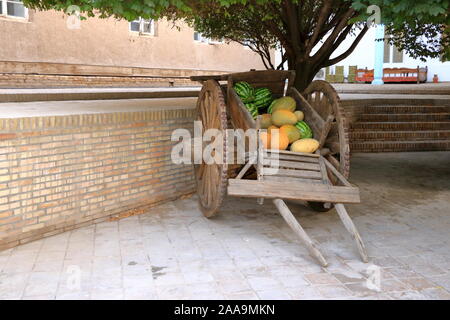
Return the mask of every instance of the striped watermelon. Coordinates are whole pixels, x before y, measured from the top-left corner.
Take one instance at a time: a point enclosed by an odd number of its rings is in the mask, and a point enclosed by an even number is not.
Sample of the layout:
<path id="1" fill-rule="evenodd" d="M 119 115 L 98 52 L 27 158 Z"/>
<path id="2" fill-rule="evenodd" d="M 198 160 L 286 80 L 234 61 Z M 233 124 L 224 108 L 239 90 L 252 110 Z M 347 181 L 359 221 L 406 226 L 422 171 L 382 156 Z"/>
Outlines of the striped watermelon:
<path id="1" fill-rule="evenodd" d="M 260 88 L 255 91 L 255 100 L 254 102 L 258 108 L 264 108 L 268 106 L 273 100 L 272 94 L 270 90 L 266 88 Z"/>
<path id="2" fill-rule="evenodd" d="M 301 122 L 296 122 L 298 123 L 294 126 L 300 131 L 301 135 L 301 139 L 309 139 L 313 137 L 313 133 L 311 129 L 307 123 L 303 121 L 299 121 Z"/>
<path id="3" fill-rule="evenodd" d="M 247 109 L 252 116 L 253 119 L 256 119 L 258 117 L 259 113 L 258 114 L 258 109 L 255 103 L 246 103 L 245 105 Z"/>
<path id="4" fill-rule="evenodd" d="M 255 97 L 255 91 L 251 85 L 249 83 L 245 82 L 239 82 L 234 85 L 234 88 L 236 92 L 243 102 L 246 103 L 254 101 Z"/>
<path id="5" fill-rule="evenodd" d="M 272 114 L 273 108 L 273 107 L 279 99 L 274 99 L 276 100 L 273 100 L 268 109 L 268 113 L 271 114 Z"/>

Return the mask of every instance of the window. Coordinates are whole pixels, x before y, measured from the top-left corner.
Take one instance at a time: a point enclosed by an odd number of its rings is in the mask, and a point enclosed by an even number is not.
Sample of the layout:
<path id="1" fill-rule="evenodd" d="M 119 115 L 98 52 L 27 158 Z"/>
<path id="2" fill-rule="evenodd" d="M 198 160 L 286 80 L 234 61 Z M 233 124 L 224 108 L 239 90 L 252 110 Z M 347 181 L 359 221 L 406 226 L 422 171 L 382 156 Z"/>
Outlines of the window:
<path id="1" fill-rule="evenodd" d="M 130 31 L 145 35 L 155 35 L 155 29 L 154 20 L 140 18 L 131 22 L 130 23 Z"/>
<path id="2" fill-rule="evenodd" d="M 202 33 L 195 31 L 194 32 L 194 41 L 208 43 L 209 39 L 205 37 L 203 37 Z"/>
<path id="3" fill-rule="evenodd" d="M 392 45 L 389 43 L 389 39 L 386 39 L 384 43 L 384 63 L 403 63 L 403 51 L 400 51 L 396 46 Z"/>
<path id="4" fill-rule="evenodd" d="M 245 49 L 252 50 L 254 47 L 251 41 L 249 40 L 245 40 L 242 42 L 242 46 L 243 45 Z"/>
<path id="5" fill-rule="evenodd" d="M 17 0 L 10 1 L 8 0 L 2 0 L 4 1 L 0 1 L 0 15 L 17 18 L 27 18 L 28 12 L 27 8 L 23 6 L 23 1 Z"/>
<path id="6" fill-rule="evenodd" d="M 224 42 L 223 39 L 213 39 L 206 37 L 203 36 L 202 33 L 195 31 L 194 32 L 194 41 L 204 43 L 210 44 L 212 45 L 217 44 L 221 44 Z"/>

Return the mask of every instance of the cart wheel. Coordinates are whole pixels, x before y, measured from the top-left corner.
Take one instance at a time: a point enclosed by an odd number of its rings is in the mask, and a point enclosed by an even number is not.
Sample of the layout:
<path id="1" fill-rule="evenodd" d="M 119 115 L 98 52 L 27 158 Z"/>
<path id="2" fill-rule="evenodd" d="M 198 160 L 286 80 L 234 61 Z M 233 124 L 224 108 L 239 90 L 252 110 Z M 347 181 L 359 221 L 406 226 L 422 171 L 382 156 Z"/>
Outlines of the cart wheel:
<path id="1" fill-rule="evenodd" d="M 336 91 L 328 82 L 319 80 L 311 83 L 311 85 L 307 88 L 303 94 L 308 101 L 325 122 L 329 115 L 334 115 L 334 122 L 323 147 L 324 152 L 323 156 L 332 164 L 333 164 L 344 177 L 348 178 L 350 169 L 350 151 L 348 133 L 348 129 L 345 118 L 344 112 L 341 106 L 340 99 Z M 331 210 L 334 206 L 330 204 L 317 202 L 309 202 L 310 205 L 315 211 L 324 212 Z M 329 176 L 333 183 L 338 183 L 334 176 Z"/>
<path id="2" fill-rule="evenodd" d="M 214 80 L 210 80 L 205 82 L 199 96 L 197 104 L 197 121 L 203 122 L 203 132 L 209 129 L 217 129 L 223 132 L 223 164 L 215 164 L 207 165 L 202 158 L 202 164 L 195 164 L 194 166 L 197 185 L 197 190 L 200 206 L 203 213 L 208 218 L 214 216 L 220 208 L 226 193 L 228 174 L 228 170 L 226 158 L 227 150 L 226 136 L 227 120 L 226 106 L 222 90 L 218 82 Z"/>

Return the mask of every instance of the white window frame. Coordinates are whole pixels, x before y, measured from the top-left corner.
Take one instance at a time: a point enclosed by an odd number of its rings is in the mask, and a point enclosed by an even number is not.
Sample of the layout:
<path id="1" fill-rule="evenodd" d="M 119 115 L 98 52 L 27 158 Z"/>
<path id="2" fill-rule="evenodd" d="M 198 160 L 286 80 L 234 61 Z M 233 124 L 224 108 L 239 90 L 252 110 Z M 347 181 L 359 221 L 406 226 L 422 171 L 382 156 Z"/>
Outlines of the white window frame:
<path id="1" fill-rule="evenodd" d="M 209 38 L 203 37 L 202 33 L 200 32 L 194 31 L 194 35 L 193 37 L 195 42 L 202 43 L 207 43 L 209 42 Z"/>
<path id="2" fill-rule="evenodd" d="M 211 39 L 207 37 L 204 37 L 201 32 L 194 31 L 194 35 L 193 37 L 195 42 L 199 43 L 203 43 L 213 45 L 219 45 L 224 43 L 224 40 L 222 39 L 219 40 L 215 39 Z M 194 39 L 196 38 L 196 33 L 198 39 Z"/>
<path id="3" fill-rule="evenodd" d="M 244 40 L 242 46 L 243 46 L 245 50 L 252 50 L 252 43 L 251 45 L 250 40 Z"/>
<path id="4" fill-rule="evenodd" d="M 5 17 L 13 19 L 23 20 L 27 20 L 28 18 L 28 8 L 23 5 L 23 2 L 19 1 L 11 0 L 1 0 L 2 12 L 0 15 L 0 17 Z M 10 3 L 22 4 L 24 7 L 24 17 L 20 16 L 8 15 L 7 12 L 7 5 L 8 1 Z"/>
<path id="5" fill-rule="evenodd" d="M 153 19 L 144 19 L 140 17 L 137 19 L 131 22 L 129 22 L 129 28 L 130 32 L 135 34 L 149 36 L 155 36 L 155 20 Z M 131 30 L 131 24 L 132 22 L 136 23 L 137 21 L 139 24 L 139 31 L 137 31 Z M 151 32 L 144 32 L 144 25 L 146 22 L 150 22 L 151 30 Z"/>

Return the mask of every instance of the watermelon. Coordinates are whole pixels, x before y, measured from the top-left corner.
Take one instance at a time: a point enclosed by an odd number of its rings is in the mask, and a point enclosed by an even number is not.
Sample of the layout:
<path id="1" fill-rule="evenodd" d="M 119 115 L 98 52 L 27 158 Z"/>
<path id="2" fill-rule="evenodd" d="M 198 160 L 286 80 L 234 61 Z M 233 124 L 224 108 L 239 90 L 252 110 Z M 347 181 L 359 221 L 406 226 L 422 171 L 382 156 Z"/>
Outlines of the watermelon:
<path id="1" fill-rule="evenodd" d="M 256 119 L 258 116 L 259 115 L 257 105 L 253 103 L 246 103 L 245 106 L 249 112 L 252 116 L 253 119 Z"/>
<path id="2" fill-rule="evenodd" d="M 307 123 L 303 121 L 299 121 L 301 122 L 297 122 L 295 126 L 300 131 L 301 135 L 301 139 L 309 139 L 313 137 L 313 133 L 311 129 Z"/>
<path id="3" fill-rule="evenodd" d="M 279 99 L 274 99 L 276 100 L 273 100 L 268 109 L 268 113 L 271 114 L 272 114 L 273 108 L 275 104 L 276 104 Z"/>
<path id="4" fill-rule="evenodd" d="M 268 106 L 273 100 L 272 93 L 269 89 L 265 88 L 260 88 L 255 91 L 255 99 L 254 103 L 256 104 L 258 108 L 264 108 Z"/>
<path id="5" fill-rule="evenodd" d="M 234 88 L 236 92 L 243 102 L 246 103 L 254 101 L 255 97 L 255 91 L 251 85 L 249 83 L 245 82 L 239 82 L 234 85 Z"/>

